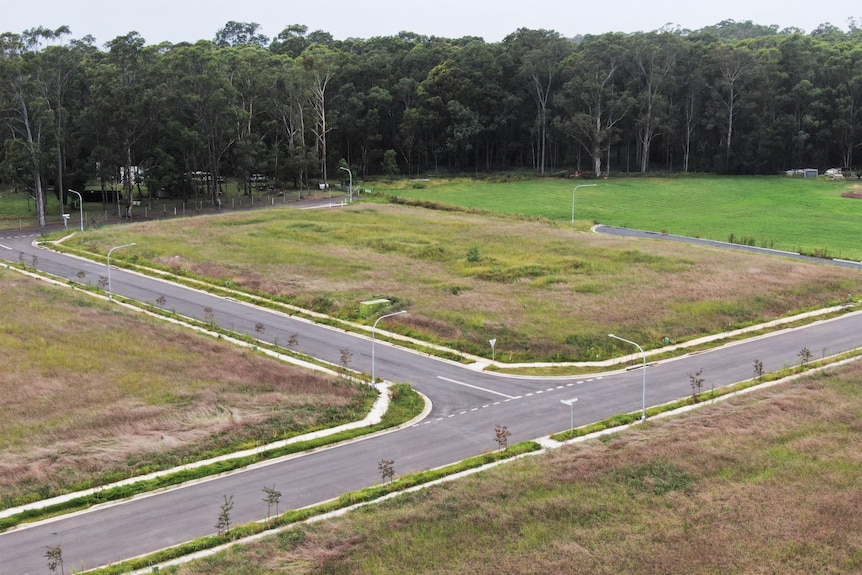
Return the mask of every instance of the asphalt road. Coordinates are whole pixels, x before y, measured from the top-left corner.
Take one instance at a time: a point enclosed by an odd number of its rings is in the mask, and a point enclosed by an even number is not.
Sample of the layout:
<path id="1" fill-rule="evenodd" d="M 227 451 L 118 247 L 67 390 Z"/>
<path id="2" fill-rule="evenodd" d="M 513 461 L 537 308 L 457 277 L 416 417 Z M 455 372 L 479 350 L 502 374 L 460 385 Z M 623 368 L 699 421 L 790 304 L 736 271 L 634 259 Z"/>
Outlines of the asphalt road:
<path id="1" fill-rule="evenodd" d="M 45 573 L 45 550 L 47 545 L 61 545 L 66 567 L 91 568 L 150 552 L 214 532 L 222 497 L 233 496 L 232 521 L 237 524 L 265 517 L 264 486 L 273 486 L 282 492 L 281 509 L 295 508 L 327 500 L 348 491 L 380 483 L 379 460 L 393 459 L 396 475 L 437 467 L 497 448 L 494 429 L 500 423 L 511 431 L 510 443 L 538 438 L 570 427 L 570 409 L 559 401 L 576 397 L 574 424 L 578 426 L 616 414 L 641 409 L 643 372 L 638 369 L 582 378 L 520 378 L 485 373 L 386 344 L 378 339 L 375 346 L 375 369 L 377 377 L 408 382 L 431 399 L 434 405 L 426 420 L 405 429 L 279 461 L 133 500 L 27 526 L 0 535 L 0 574 Z M 752 378 L 754 360 L 762 361 L 766 372 L 799 363 L 798 352 L 806 346 L 817 358 L 862 346 L 862 315 L 855 313 L 840 318 L 729 345 L 714 350 L 649 365 L 646 372 L 647 406 L 664 403 L 691 394 L 689 374 L 701 369 L 705 390 Z M 297 333 L 299 351 L 337 364 L 345 347 L 353 353 L 351 368 L 371 372 L 371 341 L 367 337 L 317 325 L 288 316 L 114 268 L 112 275 L 113 292 L 150 303 L 165 297 L 167 309 L 204 320 L 208 307 L 220 326 L 282 343 Z M 0 258 L 31 263 L 35 254 L 38 269 L 73 280 L 81 270 L 91 279 L 107 274 L 104 265 L 30 247 L 31 237 L 0 237 Z M 262 336 L 254 331 L 257 323 L 267 326 Z"/>

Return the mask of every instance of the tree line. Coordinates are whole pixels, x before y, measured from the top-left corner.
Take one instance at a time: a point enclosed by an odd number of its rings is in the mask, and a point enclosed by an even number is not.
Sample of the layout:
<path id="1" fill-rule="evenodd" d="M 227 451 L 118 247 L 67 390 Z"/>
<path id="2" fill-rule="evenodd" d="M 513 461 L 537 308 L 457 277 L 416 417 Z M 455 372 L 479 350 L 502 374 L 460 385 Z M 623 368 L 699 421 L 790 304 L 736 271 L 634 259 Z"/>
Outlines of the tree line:
<path id="1" fill-rule="evenodd" d="M 150 45 L 135 31 L 115 38 L 99 49 L 91 36 L 73 40 L 67 27 L 0 34 L 0 182 L 28 188 L 42 207 L 46 188 L 62 192 L 96 180 L 104 187 L 118 186 L 129 203 L 136 185 L 187 197 L 193 193 L 216 203 L 220 178 L 228 176 L 250 183 L 253 174 L 265 174 L 278 185 L 302 189 L 342 177 L 347 167 L 358 177 L 435 172 L 477 172 L 529 169 L 541 174 L 575 173 L 598 177 L 611 172 L 705 172 L 729 174 L 769 174 L 791 168 L 853 166 L 862 135 L 862 31 L 851 18 L 847 32 L 825 23 L 811 33 L 730 20 L 695 31 L 671 27 L 647 33 L 614 33 L 567 38 L 552 30 L 519 29 L 495 44 L 475 37 L 452 39 L 403 32 L 395 36 L 339 40 L 324 32 L 293 24 L 271 39 L 261 34 L 257 23 L 228 22 L 211 41 Z"/>

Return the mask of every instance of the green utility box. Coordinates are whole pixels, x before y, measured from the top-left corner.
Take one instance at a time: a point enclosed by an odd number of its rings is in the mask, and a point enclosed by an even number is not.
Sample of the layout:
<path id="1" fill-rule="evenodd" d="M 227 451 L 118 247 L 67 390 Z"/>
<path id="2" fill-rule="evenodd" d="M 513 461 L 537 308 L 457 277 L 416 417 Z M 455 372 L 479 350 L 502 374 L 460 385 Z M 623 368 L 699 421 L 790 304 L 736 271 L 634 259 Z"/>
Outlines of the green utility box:
<path id="1" fill-rule="evenodd" d="M 391 302 L 387 299 L 374 299 L 360 302 L 359 313 L 361 317 L 366 318 L 371 316 L 380 310 L 388 306 Z"/>

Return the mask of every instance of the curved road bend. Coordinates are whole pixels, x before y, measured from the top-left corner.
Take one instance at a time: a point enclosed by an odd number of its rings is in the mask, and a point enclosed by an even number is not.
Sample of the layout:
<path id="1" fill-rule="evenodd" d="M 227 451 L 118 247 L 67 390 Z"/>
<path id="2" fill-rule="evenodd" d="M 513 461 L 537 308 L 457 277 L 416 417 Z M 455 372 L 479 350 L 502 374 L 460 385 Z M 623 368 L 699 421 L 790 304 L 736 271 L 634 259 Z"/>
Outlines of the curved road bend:
<path id="1" fill-rule="evenodd" d="M 376 341 L 376 375 L 394 381 L 407 381 L 433 401 L 433 410 L 425 420 L 409 428 L 275 462 L 141 498 L 23 527 L 0 535 L 0 572 L 13 574 L 44 573 L 46 545 L 61 545 L 65 564 L 90 568 L 147 553 L 214 532 L 222 496 L 234 496 L 232 522 L 237 524 L 265 517 L 262 488 L 270 485 L 282 492 L 281 509 L 296 508 L 333 498 L 345 492 L 380 483 L 378 461 L 392 458 L 397 475 L 444 465 L 497 448 L 493 428 L 500 423 L 512 431 L 511 442 L 538 438 L 568 428 L 570 412 L 559 400 L 579 397 L 574 409 L 575 425 L 581 425 L 623 412 L 641 409 L 642 373 L 639 369 L 578 378 L 517 378 L 474 371 L 461 366 Z M 760 360 L 768 371 L 798 363 L 798 351 L 806 346 L 817 357 L 862 346 L 862 311 L 793 331 L 777 333 L 647 367 L 647 405 L 656 405 L 690 394 L 689 373 L 702 369 L 706 390 L 753 377 L 753 360 Z M 266 326 L 264 339 L 284 342 L 296 332 L 300 351 L 338 364 L 341 348 L 353 351 L 352 367 L 370 372 L 370 342 L 367 337 L 336 330 L 115 268 L 112 272 L 113 292 L 151 303 L 164 296 L 167 307 L 203 320 L 205 308 L 210 308 L 218 325 L 251 334 L 258 322 Z M 104 265 L 30 247 L 31 238 L 0 238 L 0 258 L 18 261 L 20 252 L 27 258 L 37 253 L 39 270 L 74 279 L 81 270 L 91 279 L 106 274 Z"/>

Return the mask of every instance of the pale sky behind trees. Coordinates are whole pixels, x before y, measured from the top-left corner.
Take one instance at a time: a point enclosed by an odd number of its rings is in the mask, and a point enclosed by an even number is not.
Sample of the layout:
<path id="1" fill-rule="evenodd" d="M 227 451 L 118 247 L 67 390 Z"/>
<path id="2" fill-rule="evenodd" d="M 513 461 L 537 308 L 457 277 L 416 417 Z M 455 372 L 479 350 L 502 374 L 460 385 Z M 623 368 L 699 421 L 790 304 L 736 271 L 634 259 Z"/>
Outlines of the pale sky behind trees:
<path id="1" fill-rule="evenodd" d="M 827 22 L 846 32 L 849 19 L 855 17 L 858 26 L 862 26 L 862 7 L 857 0 L 721 0 L 710 2 L 691 0 L 613 0 L 609 1 L 547 0 L 536 2 L 520 0 L 285 0 L 150 0 L 139 2 L 116 0 L 3 0 L 0 15 L 0 32 L 19 32 L 39 26 L 51 29 L 68 24 L 72 38 L 81 38 L 89 34 L 95 37 L 97 46 L 131 31 L 138 31 L 148 44 L 188 42 L 212 38 L 228 21 L 255 22 L 261 25 L 260 32 L 272 39 L 289 24 L 306 24 L 309 32 L 319 30 L 330 33 L 336 40 L 395 35 L 402 31 L 451 38 L 478 36 L 489 42 L 498 42 L 520 27 L 555 30 L 565 36 L 619 32 L 653 31 L 669 23 L 691 31 L 729 19 L 739 22 L 750 20 L 757 24 L 800 28 L 807 33 Z"/>

